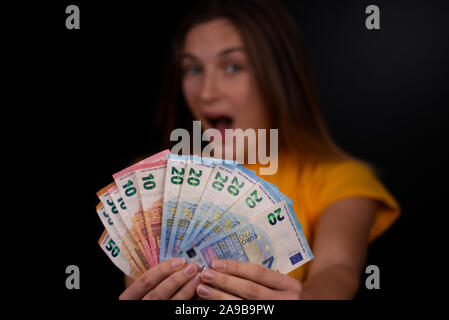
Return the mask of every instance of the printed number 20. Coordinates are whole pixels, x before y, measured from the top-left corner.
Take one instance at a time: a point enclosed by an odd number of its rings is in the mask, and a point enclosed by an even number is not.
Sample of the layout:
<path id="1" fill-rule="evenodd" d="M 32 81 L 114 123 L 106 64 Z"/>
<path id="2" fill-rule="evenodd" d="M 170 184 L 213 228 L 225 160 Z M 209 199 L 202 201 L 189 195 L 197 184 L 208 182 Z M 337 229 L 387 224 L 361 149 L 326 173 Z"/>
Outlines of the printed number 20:
<path id="1" fill-rule="evenodd" d="M 269 213 L 267 217 L 269 222 L 271 225 L 275 225 L 277 222 L 278 221 L 282 221 L 284 218 L 284 216 L 281 216 L 281 208 L 279 208 L 275 210 L 274 213 Z M 276 214 L 276 215 L 274 214 L 275 212 Z"/>

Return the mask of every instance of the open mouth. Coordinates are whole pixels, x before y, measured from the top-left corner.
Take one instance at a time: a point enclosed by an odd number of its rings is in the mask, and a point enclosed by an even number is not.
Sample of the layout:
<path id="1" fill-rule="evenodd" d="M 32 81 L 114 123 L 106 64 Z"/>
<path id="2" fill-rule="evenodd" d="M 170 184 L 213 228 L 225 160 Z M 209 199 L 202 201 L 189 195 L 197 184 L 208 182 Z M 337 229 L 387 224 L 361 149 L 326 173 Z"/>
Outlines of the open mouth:
<path id="1" fill-rule="evenodd" d="M 232 129 L 234 121 L 232 117 L 224 115 L 218 115 L 216 116 L 212 116 L 206 117 L 207 120 L 211 127 L 220 131 L 223 139 L 225 135 L 225 129 Z"/>

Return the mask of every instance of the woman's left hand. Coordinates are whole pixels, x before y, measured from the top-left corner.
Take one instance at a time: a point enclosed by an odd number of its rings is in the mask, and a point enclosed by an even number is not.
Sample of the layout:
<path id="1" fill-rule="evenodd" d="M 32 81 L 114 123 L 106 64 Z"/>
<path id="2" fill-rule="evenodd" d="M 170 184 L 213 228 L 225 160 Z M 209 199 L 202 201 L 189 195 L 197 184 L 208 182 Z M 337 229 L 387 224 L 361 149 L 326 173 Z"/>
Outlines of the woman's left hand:
<path id="1" fill-rule="evenodd" d="M 233 260 L 215 260 L 213 264 L 213 269 L 207 269 L 202 271 L 200 278 L 202 282 L 196 289 L 198 296 L 203 299 L 214 300 L 248 299 L 253 300 L 274 300 L 278 299 L 287 300 L 293 300 L 300 299 L 302 291 L 302 283 L 291 277 L 253 263 L 242 262 Z"/>

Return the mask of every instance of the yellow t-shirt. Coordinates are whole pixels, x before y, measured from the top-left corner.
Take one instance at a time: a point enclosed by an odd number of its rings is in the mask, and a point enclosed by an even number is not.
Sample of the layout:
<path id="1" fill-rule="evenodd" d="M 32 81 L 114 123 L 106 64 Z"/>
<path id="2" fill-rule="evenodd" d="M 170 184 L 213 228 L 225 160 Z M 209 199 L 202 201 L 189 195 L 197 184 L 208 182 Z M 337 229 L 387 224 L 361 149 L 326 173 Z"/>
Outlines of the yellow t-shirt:
<path id="1" fill-rule="evenodd" d="M 321 162 L 304 161 L 300 167 L 297 160 L 286 153 L 279 153 L 277 174 L 260 176 L 265 180 L 278 186 L 280 191 L 293 201 L 293 208 L 298 219 L 303 228 L 305 236 L 312 250 L 313 247 L 313 239 L 318 220 L 327 207 L 339 200 L 350 197 L 365 197 L 375 200 L 380 204 L 375 215 L 369 238 L 370 242 L 383 233 L 398 217 L 400 213 L 400 208 L 398 203 L 377 178 L 368 166 L 355 160 L 346 160 Z M 288 274 L 301 282 L 305 280 L 310 263 L 306 263 Z M 247 169 L 255 170 L 259 176 L 259 164 L 246 164 Z"/>

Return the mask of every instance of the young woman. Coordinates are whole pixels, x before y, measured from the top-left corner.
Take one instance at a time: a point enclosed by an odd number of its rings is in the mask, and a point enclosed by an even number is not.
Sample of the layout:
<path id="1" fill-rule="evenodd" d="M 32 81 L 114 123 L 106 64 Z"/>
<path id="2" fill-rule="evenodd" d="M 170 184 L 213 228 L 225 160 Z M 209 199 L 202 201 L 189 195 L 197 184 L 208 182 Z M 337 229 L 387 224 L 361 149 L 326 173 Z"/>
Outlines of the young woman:
<path id="1" fill-rule="evenodd" d="M 277 174 L 262 177 L 279 187 L 280 191 L 293 200 L 293 207 L 316 258 L 287 275 L 254 264 L 234 261 L 216 261 L 213 269 L 199 272 L 193 264 L 186 265 L 181 258 L 169 260 L 148 271 L 132 283 L 127 281 L 128 288 L 121 294 L 121 299 L 189 299 L 197 295 L 203 299 L 347 299 L 353 298 L 358 289 L 369 243 L 385 231 L 400 214 L 399 205 L 376 177 L 368 166 L 345 153 L 332 142 L 319 111 L 316 94 L 295 23 L 279 1 L 261 0 L 228 0 L 220 1 L 208 0 L 197 7 L 181 26 L 174 42 L 173 59 L 162 98 L 164 114 L 163 122 L 168 132 L 177 127 L 191 128 L 193 119 L 200 120 L 204 129 L 215 128 L 222 132 L 226 129 L 262 129 L 277 128 L 279 132 L 279 158 Z M 247 164 L 248 168 L 258 171 L 259 164 Z"/>

